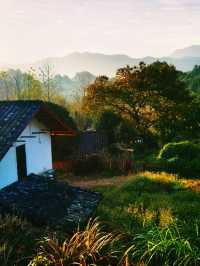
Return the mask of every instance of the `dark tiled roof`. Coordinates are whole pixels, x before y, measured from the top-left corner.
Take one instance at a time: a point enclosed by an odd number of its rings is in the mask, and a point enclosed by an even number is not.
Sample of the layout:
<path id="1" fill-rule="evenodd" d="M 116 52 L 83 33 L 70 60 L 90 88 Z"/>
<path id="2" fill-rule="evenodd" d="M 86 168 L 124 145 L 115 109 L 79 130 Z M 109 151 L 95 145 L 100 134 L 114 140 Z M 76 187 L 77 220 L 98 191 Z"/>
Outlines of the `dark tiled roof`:
<path id="1" fill-rule="evenodd" d="M 98 204 L 101 199 L 101 195 L 97 192 L 94 192 L 76 187 L 71 186 L 67 184 L 48 177 L 40 176 L 32 174 L 28 178 L 16 182 L 4 188 L 0 192 L 0 214 L 12 214 L 14 209 L 18 213 L 37 226 L 46 225 L 55 227 L 64 226 L 70 233 L 79 226 L 87 222 L 87 221 L 92 215 Z"/>
<path id="2" fill-rule="evenodd" d="M 17 139 L 22 132 L 33 117 L 39 110 L 43 103 L 40 101 L 0 101 L 0 161 L 6 153 L 13 144 Z"/>

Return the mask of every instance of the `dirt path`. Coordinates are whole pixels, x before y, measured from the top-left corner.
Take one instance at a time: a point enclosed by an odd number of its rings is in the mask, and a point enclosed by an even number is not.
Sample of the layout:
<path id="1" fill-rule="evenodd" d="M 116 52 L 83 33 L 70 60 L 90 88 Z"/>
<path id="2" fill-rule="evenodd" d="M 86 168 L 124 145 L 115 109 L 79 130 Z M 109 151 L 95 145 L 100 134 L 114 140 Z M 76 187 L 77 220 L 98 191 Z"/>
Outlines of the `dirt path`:
<path id="1" fill-rule="evenodd" d="M 116 176 L 118 177 L 106 178 L 97 178 L 93 179 L 77 180 L 70 180 L 69 184 L 83 188 L 93 188 L 98 187 L 111 186 L 115 185 L 116 186 L 121 184 L 127 180 L 128 178 L 128 176 Z"/>
<path id="2" fill-rule="evenodd" d="M 128 176 L 116 176 L 118 177 L 108 178 L 97 178 L 93 179 L 77 180 L 70 180 L 70 184 L 83 188 L 87 188 L 91 189 L 96 187 L 115 186 L 121 185 L 123 183 L 130 177 Z M 200 180 L 196 180 L 191 179 L 187 180 L 183 180 L 181 183 L 185 184 L 183 185 L 195 192 L 200 193 Z"/>

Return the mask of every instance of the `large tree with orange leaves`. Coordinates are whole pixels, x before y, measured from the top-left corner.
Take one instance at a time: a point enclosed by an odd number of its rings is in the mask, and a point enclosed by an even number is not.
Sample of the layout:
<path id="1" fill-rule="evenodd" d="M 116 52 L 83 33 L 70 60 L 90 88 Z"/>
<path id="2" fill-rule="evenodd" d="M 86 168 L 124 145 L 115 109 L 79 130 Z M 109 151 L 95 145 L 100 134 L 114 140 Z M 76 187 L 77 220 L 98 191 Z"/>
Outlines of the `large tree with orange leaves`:
<path id="1" fill-rule="evenodd" d="M 118 70 L 114 79 L 109 80 L 107 77 L 103 76 L 98 77 L 93 84 L 89 85 L 86 89 L 83 101 L 83 107 L 86 112 L 95 115 L 99 112 L 107 110 L 111 110 L 116 113 L 129 120 L 135 127 L 139 131 L 143 134 L 148 132 L 152 132 L 159 135 L 160 139 L 164 141 L 171 138 L 176 137 L 184 119 L 185 108 L 192 100 L 190 93 L 185 87 L 185 84 L 179 80 L 179 73 L 175 68 L 175 67 L 164 62 L 156 62 L 149 65 L 141 63 L 138 66 L 132 67 L 127 66 Z"/>

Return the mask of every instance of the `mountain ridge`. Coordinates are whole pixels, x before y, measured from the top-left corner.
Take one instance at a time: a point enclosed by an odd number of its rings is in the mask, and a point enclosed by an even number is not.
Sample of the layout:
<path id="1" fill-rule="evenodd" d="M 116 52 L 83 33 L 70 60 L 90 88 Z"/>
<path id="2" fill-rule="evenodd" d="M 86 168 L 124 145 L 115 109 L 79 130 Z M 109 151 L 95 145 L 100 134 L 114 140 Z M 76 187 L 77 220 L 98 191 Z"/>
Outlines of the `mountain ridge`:
<path id="1" fill-rule="evenodd" d="M 200 45 L 195 45 L 175 50 L 171 55 L 162 57 L 156 57 L 148 56 L 135 58 L 124 54 L 105 54 L 101 53 L 81 52 L 74 52 L 63 56 L 57 57 L 50 57 L 39 60 L 28 64 L 10 65 L 7 68 L 19 69 L 23 71 L 27 71 L 33 68 L 37 71 L 38 69 L 43 67 L 46 63 L 53 67 L 54 74 L 67 75 L 72 77 L 78 72 L 82 72 L 86 71 L 91 73 L 96 76 L 103 75 L 114 76 L 118 68 L 123 67 L 127 65 L 135 65 L 142 61 L 148 64 L 153 62 L 157 60 L 165 61 L 176 66 L 178 70 L 184 71 L 188 71 L 192 70 L 195 65 L 200 65 Z"/>
<path id="2" fill-rule="evenodd" d="M 193 46 L 184 47 L 186 48 L 176 49 L 171 55 L 171 57 L 179 58 L 188 57 L 200 57 L 200 45 L 191 45 Z"/>

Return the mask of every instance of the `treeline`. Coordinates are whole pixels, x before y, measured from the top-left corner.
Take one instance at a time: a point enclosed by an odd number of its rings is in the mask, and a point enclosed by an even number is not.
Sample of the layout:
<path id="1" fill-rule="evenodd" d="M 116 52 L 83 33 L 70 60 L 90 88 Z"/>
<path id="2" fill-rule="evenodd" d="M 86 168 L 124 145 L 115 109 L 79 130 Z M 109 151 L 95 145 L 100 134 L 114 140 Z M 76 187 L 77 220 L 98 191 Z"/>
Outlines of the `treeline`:
<path id="1" fill-rule="evenodd" d="M 37 74 L 32 70 L 26 73 L 24 73 L 19 70 L 13 70 L 13 69 L 6 71 L 0 71 L 0 96 L 1 100 L 20 100 L 33 99 L 33 100 L 37 99 L 47 101 L 60 102 L 61 104 L 64 100 L 64 98 L 60 92 L 58 87 L 53 78 L 54 78 L 53 74 L 51 70 L 50 66 L 46 66 L 37 73 Z"/>
<path id="2" fill-rule="evenodd" d="M 78 128 L 83 129 L 91 127 L 106 131 L 110 143 L 121 142 L 131 146 L 135 138 L 140 137 L 151 145 L 160 145 L 170 141 L 189 140 L 199 138 L 200 130 L 200 66 L 195 66 L 192 72 L 184 73 L 177 71 L 175 67 L 164 62 L 157 62 L 147 65 L 141 62 L 138 66 L 131 67 L 127 66 L 116 71 L 115 77 L 100 76 L 95 79 L 94 76 L 87 72 L 77 74 L 73 81 L 77 86 L 77 92 L 73 98 L 69 98 L 63 91 L 69 79 L 67 76 L 54 75 L 52 67 L 47 65 L 37 71 L 31 70 L 25 74 L 19 70 L 0 71 L 0 100 L 27 99 L 38 99 L 53 102 L 66 107 L 70 112 L 76 123 Z"/>
<path id="3" fill-rule="evenodd" d="M 69 78 L 67 75 L 63 75 L 55 74 L 53 66 L 45 65 L 37 70 L 32 69 L 25 73 L 18 69 L 18 70 L 11 69 L 6 71 L 0 71 L 0 100 L 25 99 L 39 99 L 53 101 L 59 101 L 62 103 L 64 99 L 68 101 L 72 101 L 79 96 L 79 98 L 82 94 L 82 88 L 86 86 L 95 80 L 95 76 L 90 73 L 85 71 L 77 73 L 73 78 Z"/>

